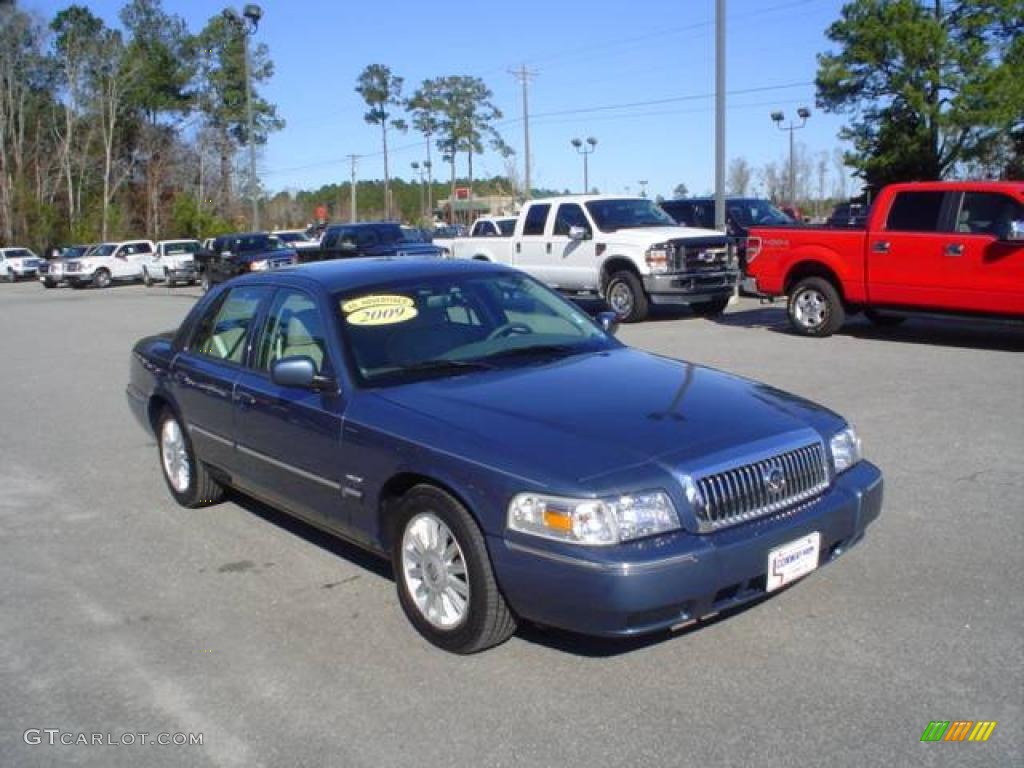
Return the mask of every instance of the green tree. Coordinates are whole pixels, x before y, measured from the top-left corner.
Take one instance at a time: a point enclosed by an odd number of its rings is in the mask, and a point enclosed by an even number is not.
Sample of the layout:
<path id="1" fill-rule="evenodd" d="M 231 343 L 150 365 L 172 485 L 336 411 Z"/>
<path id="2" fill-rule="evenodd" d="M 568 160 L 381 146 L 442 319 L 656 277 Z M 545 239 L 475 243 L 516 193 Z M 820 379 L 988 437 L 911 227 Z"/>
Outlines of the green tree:
<path id="1" fill-rule="evenodd" d="M 410 114 L 412 127 L 424 136 L 426 148 L 426 164 L 428 188 L 432 190 L 433 184 L 433 178 L 432 174 L 433 162 L 431 150 L 433 139 L 442 128 L 442 117 L 444 109 L 442 79 L 436 78 L 424 80 L 422 84 L 406 102 L 406 110 Z"/>
<path id="2" fill-rule="evenodd" d="M 997 141 L 1024 116 L 1024 84 L 1020 53 L 1024 0 L 853 0 L 843 6 L 840 17 L 826 32 L 839 51 L 818 55 L 817 104 L 826 111 L 851 115 L 839 136 L 853 145 L 845 160 L 872 188 L 897 180 L 942 178 L 952 173 L 957 165 L 976 156 Z"/>
<path id="3" fill-rule="evenodd" d="M 391 218 L 390 176 L 389 172 L 387 135 L 389 127 L 402 132 L 407 131 L 407 125 L 402 118 L 392 118 L 393 110 L 402 108 L 403 104 L 401 93 L 404 81 L 402 77 L 394 75 L 388 66 L 380 64 L 371 64 L 366 67 L 358 77 L 356 89 L 369 108 L 363 117 L 368 124 L 380 126 L 381 131 L 384 165 L 384 209 L 386 218 Z"/>
<path id="4" fill-rule="evenodd" d="M 687 197 L 689 190 L 685 183 L 679 183 L 674 187 L 673 192 L 673 197 L 678 199 Z"/>

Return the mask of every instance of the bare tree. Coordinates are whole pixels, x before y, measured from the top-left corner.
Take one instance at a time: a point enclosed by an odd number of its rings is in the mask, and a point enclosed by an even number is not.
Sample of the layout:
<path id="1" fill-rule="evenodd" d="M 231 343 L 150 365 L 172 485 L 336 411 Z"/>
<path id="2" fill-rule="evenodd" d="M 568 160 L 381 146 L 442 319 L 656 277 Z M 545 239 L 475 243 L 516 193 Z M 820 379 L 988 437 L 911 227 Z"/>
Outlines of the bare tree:
<path id="1" fill-rule="evenodd" d="M 727 176 L 727 190 L 729 194 L 746 197 L 753 173 L 751 166 L 745 158 L 741 156 L 733 159 L 730 163 Z"/>

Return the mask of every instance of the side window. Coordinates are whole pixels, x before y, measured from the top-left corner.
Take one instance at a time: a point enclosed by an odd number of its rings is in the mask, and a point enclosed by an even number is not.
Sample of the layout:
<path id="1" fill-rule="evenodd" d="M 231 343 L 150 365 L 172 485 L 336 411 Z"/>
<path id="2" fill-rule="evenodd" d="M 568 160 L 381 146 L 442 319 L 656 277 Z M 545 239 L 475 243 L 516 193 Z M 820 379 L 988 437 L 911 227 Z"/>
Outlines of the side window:
<path id="1" fill-rule="evenodd" d="M 1024 220 L 1024 205 L 1003 194 L 983 192 L 966 192 L 963 197 L 962 203 L 956 219 L 955 231 L 962 233 L 989 235 L 1002 238 L 1009 230 L 1010 222 Z"/>
<path id="2" fill-rule="evenodd" d="M 152 249 L 149 243 L 140 243 L 137 249 L 137 253 L 151 253 Z"/>
<path id="3" fill-rule="evenodd" d="M 328 230 L 323 239 L 321 246 L 322 249 L 329 250 L 334 248 L 338 245 L 339 235 L 338 230 Z"/>
<path id="4" fill-rule="evenodd" d="M 480 234 L 483 236 L 488 236 L 488 237 L 497 235 L 496 228 L 492 222 L 482 222 L 480 226 Z"/>
<path id="5" fill-rule="evenodd" d="M 582 209 L 578 204 L 561 204 L 558 209 L 554 226 L 553 235 L 568 236 L 570 228 L 574 226 L 581 227 L 589 231 L 590 226 Z"/>
<path id="6" fill-rule="evenodd" d="M 304 292 L 290 289 L 282 289 L 277 294 L 268 313 L 261 339 L 259 355 L 256 364 L 257 369 L 269 371 L 274 362 L 282 358 L 302 356 L 312 358 L 318 374 L 326 369 L 326 337 L 320 311 L 314 299 Z"/>
<path id="7" fill-rule="evenodd" d="M 550 204 L 537 204 L 529 207 L 523 229 L 523 235 L 543 235 L 548 215 L 550 208 Z"/>
<path id="8" fill-rule="evenodd" d="M 375 245 L 379 243 L 380 239 L 376 231 L 370 227 L 362 230 L 358 231 L 356 240 L 358 245 L 362 247 Z"/>
<path id="9" fill-rule="evenodd" d="M 939 224 L 945 193 L 940 191 L 923 191 L 919 192 L 901 192 L 897 194 L 889 213 L 885 228 L 890 231 L 915 232 L 936 232 L 939 228 Z"/>
<path id="10" fill-rule="evenodd" d="M 238 288 L 231 290 L 224 301 L 212 308 L 200 322 L 192 341 L 189 346 L 192 351 L 211 358 L 238 363 L 243 362 L 245 350 L 245 340 L 260 305 L 270 289 L 260 286 Z"/>

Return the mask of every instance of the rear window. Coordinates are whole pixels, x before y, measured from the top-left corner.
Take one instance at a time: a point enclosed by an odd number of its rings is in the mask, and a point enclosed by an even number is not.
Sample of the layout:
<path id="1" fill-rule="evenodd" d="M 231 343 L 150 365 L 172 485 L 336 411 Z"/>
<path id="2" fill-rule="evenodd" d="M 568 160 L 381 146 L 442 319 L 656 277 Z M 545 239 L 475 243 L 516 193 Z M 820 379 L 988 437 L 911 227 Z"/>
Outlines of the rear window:
<path id="1" fill-rule="evenodd" d="M 523 230 L 523 235 L 543 235 L 548 214 L 550 209 L 550 205 L 545 204 L 531 205 L 527 212 Z"/>
<path id="2" fill-rule="evenodd" d="M 890 231 L 917 232 L 938 232 L 945 193 L 940 191 L 922 191 L 920 192 L 901 192 L 897 194 L 888 216 L 886 229 Z"/>

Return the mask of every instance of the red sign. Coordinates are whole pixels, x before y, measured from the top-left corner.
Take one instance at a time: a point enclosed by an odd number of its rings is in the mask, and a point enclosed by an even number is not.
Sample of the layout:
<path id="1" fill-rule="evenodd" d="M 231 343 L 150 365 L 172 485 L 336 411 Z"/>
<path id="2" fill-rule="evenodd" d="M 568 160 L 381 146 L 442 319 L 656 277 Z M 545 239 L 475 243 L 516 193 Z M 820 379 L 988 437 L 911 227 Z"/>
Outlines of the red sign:
<path id="1" fill-rule="evenodd" d="M 327 207 L 323 205 L 318 205 L 315 211 L 315 215 L 317 220 L 322 223 L 326 222 L 328 214 Z"/>
<path id="2" fill-rule="evenodd" d="M 455 187 L 455 198 L 458 200 L 465 200 L 469 199 L 470 195 L 470 189 L 467 187 Z"/>

